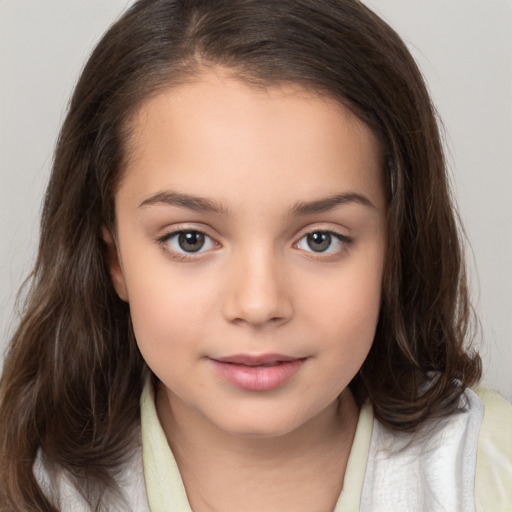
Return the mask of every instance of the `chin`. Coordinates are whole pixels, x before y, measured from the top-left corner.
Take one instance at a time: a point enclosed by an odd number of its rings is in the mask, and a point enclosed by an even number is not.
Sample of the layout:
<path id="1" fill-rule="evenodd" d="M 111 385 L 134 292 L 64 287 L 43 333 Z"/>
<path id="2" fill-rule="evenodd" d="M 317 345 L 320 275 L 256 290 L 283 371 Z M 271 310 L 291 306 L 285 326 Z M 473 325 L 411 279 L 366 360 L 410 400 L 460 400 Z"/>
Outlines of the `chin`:
<path id="1" fill-rule="evenodd" d="M 258 439 L 273 438 L 285 436 L 298 429 L 303 425 L 303 422 L 297 420 L 297 418 L 280 418 L 275 414 L 271 415 L 259 416 L 250 415 L 243 417 L 233 418 L 233 421 L 227 423 L 224 417 L 224 421 L 217 423 L 217 427 L 222 429 L 227 433 L 236 437 L 247 439 Z"/>
<path id="2" fill-rule="evenodd" d="M 293 427 L 289 428 L 280 427 L 276 426 L 263 426 L 258 429 L 256 425 L 252 425 L 245 428 L 237 428 L 227 432 L 236 437 L 243 439 L 269 439 L 281 437 L 285 436 L 295 430 Z"/>

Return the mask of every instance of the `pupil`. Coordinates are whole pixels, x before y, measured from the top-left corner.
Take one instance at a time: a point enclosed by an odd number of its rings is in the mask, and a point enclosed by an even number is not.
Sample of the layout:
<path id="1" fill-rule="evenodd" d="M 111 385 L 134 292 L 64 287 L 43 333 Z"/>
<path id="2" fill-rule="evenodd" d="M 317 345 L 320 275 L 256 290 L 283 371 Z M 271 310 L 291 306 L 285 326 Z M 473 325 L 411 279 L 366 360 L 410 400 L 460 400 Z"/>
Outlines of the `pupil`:
<path id="1" fill-rule="evenodd" d="M 308 246 L 315 252 L 322 252 L 328 249 L 331 244 L 331 236 L 329 233 L 321 232 L 316 232 L 308 235 L 307 240 Z"/>
<path id="2" fill-rule="evenodd" d="M 203 246 L 205 242 L 205 238 L 203 234 L 198 232 L 184 232 L 179 234 L 178 241 L 180 248 L 187 252 L 196 252 L 200 250 Z"/>

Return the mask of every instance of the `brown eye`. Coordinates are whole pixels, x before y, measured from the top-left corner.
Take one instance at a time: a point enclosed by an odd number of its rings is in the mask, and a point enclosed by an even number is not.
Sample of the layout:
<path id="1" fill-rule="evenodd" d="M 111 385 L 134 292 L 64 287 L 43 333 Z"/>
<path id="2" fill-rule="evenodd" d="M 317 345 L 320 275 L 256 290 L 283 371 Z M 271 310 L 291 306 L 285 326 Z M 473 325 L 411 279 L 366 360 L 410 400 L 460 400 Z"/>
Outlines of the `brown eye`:
<path id="1" fill-rule="evenodd" d="M 312 231 L 302 236 L 296 246 L 297 248 L 307 252 L 321 254 L 329 254 L 334 255 L 347 250 L 352 243 L 352 239 L 339 233 L 332 231 L 319 231 Z"/>
<path id="2" fill-rule="evenodd" d="M 306 242 L 308 246 L 312 251 L 317 252 L 325 252 L 330 247 L 332 240 L 331 234 L 327 232 L 315 232 L 307 235 L 306 238 Z"/>
<path id="3" fill-rule="evenodd" d="M 191 253 L 197 252 L 202 249 L 205 244 L 205 234 L 195 231 L 191 231 L 189 232 L 179 232 L 177 241 L 179 246 L 183 251 Z"/>
<path id="4" fill-rule="evenodd" d="M 210 250 L 216 248 L 217 244 L 213 239 L 201 231 L 193 230 L 185 230 L 181 229 L 168 234 L 159 239 L 159 242 L 166 247 L 168 251 L 179 255 L 194 254 L 202 253 Z"/>

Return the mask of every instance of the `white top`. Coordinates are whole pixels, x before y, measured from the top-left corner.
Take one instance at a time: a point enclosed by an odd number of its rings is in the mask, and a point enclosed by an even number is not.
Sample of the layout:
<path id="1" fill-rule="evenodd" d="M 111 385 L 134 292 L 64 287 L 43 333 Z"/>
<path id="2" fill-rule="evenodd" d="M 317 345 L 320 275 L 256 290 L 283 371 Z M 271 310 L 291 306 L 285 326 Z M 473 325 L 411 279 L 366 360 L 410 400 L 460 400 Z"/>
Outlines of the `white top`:
<path id="1" fill-rule="evenodd" d="M 459 412 L 441 420 L 427 422 L 418 433 L 411 435 L 401 434 L 386 428 L 374 419 L 371 405 L 365 404 L 361 409 L 355 436 L 349 457 L 342 491 L 333 512 L 494 512 L 512 512 L 512 406 L 495 391 L 477 388 L 476 392 L 467 389 L 464 395 L 466 406 Z M 192 512 L 177 465 L 157 416 L 152 386 L 148 380 L 141 397 L 141 446 L 127 463 L 119 477 L 123 498 L 112 496 L 105 497 L 107 511 L 112 512 Z M 34 470 L 43 490 L 59 507 L 62 512 L 84 512 L 88 510 L 83 500 L 63 474 L 50 483 L 41 458 L 37 458 Z"/>

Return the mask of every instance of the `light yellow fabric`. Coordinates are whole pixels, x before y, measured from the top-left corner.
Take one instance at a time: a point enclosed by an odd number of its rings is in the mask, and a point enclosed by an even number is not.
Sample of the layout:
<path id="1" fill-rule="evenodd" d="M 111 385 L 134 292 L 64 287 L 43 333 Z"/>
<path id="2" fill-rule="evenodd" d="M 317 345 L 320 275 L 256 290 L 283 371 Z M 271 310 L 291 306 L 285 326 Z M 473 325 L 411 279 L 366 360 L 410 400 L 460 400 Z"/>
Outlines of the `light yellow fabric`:
<path id="1" fill-rule="evenodd" d="M 476 391 L 483 401 L 485 409 L 483 422 L 480 432 L 477 457 L 475 490 L 476 498 L 476 512 L 512 512 L 512 405 L 494 391 L 479 387 Z M 176 463 L 157 416 L 152 385 L 148 381 L 141 398 L 141 417 L 144 470 L 148 500 L 151 512 L 192 512 L 188 502 L 185 489 Z M 369 449 L 374 418 L 370 405 L 365 405 L 361 410 L 353 445 L 349 456 L 343 489 L 333 512 L 357 512 L 360 507 L 360 500 Z"/>
<path id="2" fill-rule="evenodd" d="M 479 438 L 477 457 L 475 485 L 476 512 L 512 512 L 512 405 L 496 392 L 486 388 L 477 388 L 475 391 L 484 403 L 484 416 Z"/>
<path id="3" fill-rule="evenodd" d="M 190 508 L 183 483 L 177 465 L 159 421 L 155 405 L 153 386 L 148 378 L 141 397 L 141 421 L 144 475 L 146 483 L 146 491 L 149 505 L 151 512 L 192 512 Z"/>
<path id="4" fill-rule="evenodd" d="M 355 436 L 349 456 L 342 490 L 335 508 L 333 512 L 358 512 L 360 508 L 360 504 L 362 489 L 372 432 L 373 420 L 374 422 L 373 410 L 368 402 L 361 409 Z"/>

